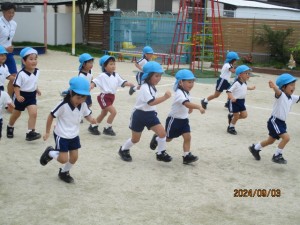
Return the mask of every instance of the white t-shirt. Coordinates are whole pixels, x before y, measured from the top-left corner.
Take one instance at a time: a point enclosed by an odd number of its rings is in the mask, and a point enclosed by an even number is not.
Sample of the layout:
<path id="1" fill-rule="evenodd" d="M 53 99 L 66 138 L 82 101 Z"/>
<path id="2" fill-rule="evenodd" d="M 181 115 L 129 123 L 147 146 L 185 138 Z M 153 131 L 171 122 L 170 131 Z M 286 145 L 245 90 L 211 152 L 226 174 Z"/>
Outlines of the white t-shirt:
<path id="1" fill-rule="evenodd" d="M 143 67 L 148 61 L 147 59 L 143 57 L 144 58 L 139 59 L 137 62 L 138 65 L 141 66 L 142 69 Z"/>
<path id="2" fill-rule="evenodd" d="M 137 99 L 134 108 L 139 110 L 146 111 L 156 111 L 156 106 L 150 106 L 149 103 L 155 100 L 157 94 L 157 90 L 152 86 L 147 83 L 143 83 L 141 86 L 140 90 L 138 93 Z"/>
<path id="3" fill-rule="evenodd" d="M 76 108 L 68 101 L 63 100 L 51 111 L 51 115 L 55 118 L 57 119 L 55 128 L 54 129 L 55 134 L 56 134 L 61 137 L 68 139 L 70 139 L 74 138 L 79 135 L 80 125 L 81 120 L 92 113 L 85 102 L 84 102 Z"/>
<path id="4" fill-rule="evenodd" d="M 34 72 L 32 73 L 31 73 L 27 71 L 23 68 L 17 75 L 14 81 L 13 85 L 19 87 L 20 87 L 20 91 L 27 92 L 32 92 L 36 91 L 38 85 L 37 84 L 38 79 L 39 77 L 40 71 L 36 68 Z"/>
<path id="5" fill-rule="evenodd" d="M 188 113 L 189 109 L 183 104 L 186 102 L 190 102 L 190 98 L 189 93 L 183 90 L 178 88 L 175 93 L 174 100 L 172 104 L 170 113 L 169 114 L 170 117 L 181 119 L 185 119 L 188 118 Z"/>
<path id="6" fill-rule="evenodd" d="M 93 78 L 92 73 L 91 75 L 91 71 L 88 73 L 86 73 L 82 71 L 80 71 L 78 75 L 80 77 L 82 77 L 86 79 L 89 83 L 90 84 Z"/>
<path id="7" fill-rule="evenodd" d="M 300 96 L 295 95 L 287 96 L 283 91 L 282 94 L 277 98 L 275 95 L 275 101 L 273 105 L 272 116 L 273 116 L 283 121 L 286 121 L 288 113 L 290 112 L 292 104 L 298 103 L 300 100 Z"/>
<path id="8" fill-rule="evenodd" d="M 12 103 L 12 100 L 8 94 L 8 93 L 4 91 L 0 91 L 0 119 L 2 119 L 2 109 L 5 108 L 7 104 Z"/>
<path id="9" fill-rule="evenodd" d="M 225 63 L 222 68 L 220 76 L 220 78 L 226 79 L 229 83 L 231 79 L 231 73 L 230 69 L 234 67 L 230 64 L 229 63 Z"/>
<path id="10" fill-rule="evenodd" d="M 231 92 L 234 98 L 237 99 L 245 99 L 247 91 L 247 84 L 243 82 L 239 81 L 241 80 L 236 80 L 227 91 L 227 92 Z"/>
<path id="11" fill-rule="evenodd" d="M 4 86 L 5 82 L 5 81 L 7 78 L 8 77 L 12 74 L 9 73 L 8 67 L 4 64 L 0 65 L 0 86 Z"/>
<path id="12" fill-rule="evenodd" d="M 103 72 L 101 73 L 100 73 L 98 77 L 94 78 L 92 81 L 96 86 L 100 88 L 101 93 L 108 94 L 115 94 L 119 86 L 120 87 L 124 87 L 124 83 L 127 82 L 126 80 L 122 79 L 118 73 L 108 74 L 110 73 Z"/>
<path id="13" fill-rule="evenodd" d="M 17 25 L 17 23 L 13 20 L 12 20 L 8 22 L 3 15 L 0 19 L 0 45 L 1 45 L 6 48 L 10 46 L 12 46 L 12 41 L 16 31 Z"/>

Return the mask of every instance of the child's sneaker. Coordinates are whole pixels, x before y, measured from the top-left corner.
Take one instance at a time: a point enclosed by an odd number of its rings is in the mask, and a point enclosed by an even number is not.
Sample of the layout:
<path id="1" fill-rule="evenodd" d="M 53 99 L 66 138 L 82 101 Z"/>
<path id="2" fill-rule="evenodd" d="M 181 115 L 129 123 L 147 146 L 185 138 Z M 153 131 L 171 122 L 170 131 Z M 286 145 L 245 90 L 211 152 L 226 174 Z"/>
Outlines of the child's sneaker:
<path id="1" fill-rule="evenodd" d="M 283 154 L 280 154 L 276 156 L 275 157 L 275 153 L 272 158 L 272 161 L 279 164 L 287 164 L 287 160 L 284 159 L 282 155 Z"/>
<path id="2" fill-rule="evenodd" d="M 116 136 L 116 134 L 113 130 L 112 127 L 107 127 L 109 128 L 104 128 L 103 133 L 103 134 L 111 136 Z"/>
<path id="3" fill-rule="evenodd" d="M 253 143 L 252 146 L 249 146 L 249 150 L 252 154 L 256 160 L 260 160 L 261 158 L 259 154 L 259 152 L 262 150 L 257 150 L 256 151 L 255 146 Z"/>
<path id="4" fill-rule="evenodd" d="M 171 156 L 167 154 L 166 150 L 164 150 L 164 152 L 163 150 L 159 156 L 156 152 L 156 157 L 158 161 L 161 161 L 168 162 L 172 161 L 172 157 Z"/>
<path id="5" fill-rule="evenodd" d="M 193 155 L 192 155 L 191 151 L 188 155 L 184 156 L 183 157 L 183 164 L 188 164 L 194 162 L 198 160 L 198 157 Z"/>
<path id="6" fill-rule="evenodd" d="M 119 154 L 122 160 L 129 162 L 132 161 L 132 158 L 130 154 L 130 150 L 129 149 L 123 150 L 121 150 L 122 146 L 121 146 L 119 150 Z"/>
<path id="7" fill-rule="evenodd" d="M 224 105 L 225 108 L 229 108 L 229 105 L 227 101 Z"/>
<path id="8" fill-rule="evenodd" d="M 129 91 L 129 95 L 131 95 L 135 92 L 134 87 L 133 85 L 132 87 L 130 87 Z"/>
<path id="9" fill-rule="evenodd" d="M 91 124 L 88 129 L 89 132 L 94 135 L 100 135 L 101 134 L 99 130 L 98 131 L 98 126 L 91 127 L 93 126 Z"/>
<path id="10" fill-rule="evenodd" d="M 60 172 L 62 171 L 61 167 L 59 170 L 59 174 L 58 175 L 60 179 L 67 183 L 73 183 L 74 181 L 74 179 L 70 176 L 69 171 L 64 172 Z"/>
<path id="11" fill-rule="evenodd" d="M 7 138 L 13 138 L 14 136 L 14 127 L 11 127 L 7 126 Z"/>
<path id="12" fill-rule="evenodd" d="M 230 125 L 231 122 L 233 117 L 233 114 L 229 113 L 228 116 L 228 124 Z"/>
<path id="13" fill-rule="evenodd" d="M 40 164 L 44 166 L 50 161 L 53 159 L 53 158 L 49 156 L 49 152 L 51 151 L 55 151 L 54 150 L 52 146 L 48 146 L 43 153 L 40 158 Z"/>
<path id="14" fill-rule="evenodd" d="M 34 130 L 30 131 L 30 132 L 26 134 L 26 140 L 29 141 L 37 140 L 37 139 L 41 138 L 41 137 L 40 133 L 35 132 L 35 130 Z"/>
<path id="15" fill-rule="evenodd" d="M 156 136 L 158 135 L 154 134 L 151 140 L 150 145 L 150 149 L 155 150 L 158 144 L 156 138 L 158 137 Z"/>
<path id="16" fill-rule="evenodd" d="M 237 135 L 237 133 L 235 129 L 235 127 L 229 127 L 228 125 L 227 132 L 234 135 Z"/>
<path id="17" fill-rule="evenodd" d="M 201 101 L 201 106 L 205 109 L 207 109 L 207 104 L 209 104 L 205 102 L 203 98 Z"/>

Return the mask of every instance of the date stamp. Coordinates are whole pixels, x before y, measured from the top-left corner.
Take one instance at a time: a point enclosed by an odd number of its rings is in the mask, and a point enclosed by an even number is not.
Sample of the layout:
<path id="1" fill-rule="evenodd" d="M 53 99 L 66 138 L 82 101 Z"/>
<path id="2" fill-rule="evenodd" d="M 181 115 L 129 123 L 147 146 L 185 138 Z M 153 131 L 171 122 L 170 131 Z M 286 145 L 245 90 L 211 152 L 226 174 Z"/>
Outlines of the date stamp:
<path id="1" fill-rule="evenodd" d="M 281 189 L 234 189 L 233 197 L 281 197 Z"/>

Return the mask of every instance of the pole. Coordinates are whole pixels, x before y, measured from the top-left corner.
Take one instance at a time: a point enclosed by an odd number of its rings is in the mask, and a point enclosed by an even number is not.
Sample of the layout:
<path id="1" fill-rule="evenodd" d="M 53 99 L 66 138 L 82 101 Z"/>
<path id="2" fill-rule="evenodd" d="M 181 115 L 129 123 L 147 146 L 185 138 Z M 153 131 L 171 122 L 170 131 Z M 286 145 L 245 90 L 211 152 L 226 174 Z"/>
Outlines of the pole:
<path id="1" fill-rule="evenodd" d="M 45 53 L 47 50 L 47 6 L 48 0 L 44 0 L 44 41 Z"/>
<path id="2" fill-rule="evenodd" d="M 75 16 L 75 8 L 76 10 L 75 0 L 72 0 L 72 55 L 75 55 L 75 33 L 76 35 L 75 30 L 75 21 L 76 17 Z"/>

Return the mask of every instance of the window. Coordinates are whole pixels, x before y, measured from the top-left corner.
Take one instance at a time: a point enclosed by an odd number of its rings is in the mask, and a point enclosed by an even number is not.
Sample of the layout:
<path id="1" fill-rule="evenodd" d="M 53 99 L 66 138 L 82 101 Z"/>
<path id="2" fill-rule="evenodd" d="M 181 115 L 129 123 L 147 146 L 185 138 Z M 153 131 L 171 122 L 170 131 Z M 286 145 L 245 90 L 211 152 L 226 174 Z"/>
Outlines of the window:
<path id="1" fill-rule="evenodd" d="M 162 12 L 171 12 L 172 10 L 172 0 L 155 0 L 155 11 Z"/>
<path id="2" fill-rule="evenodd" d="M 117 3 L 117 8 L 121 10 L 122 11 L 137 11 L 137 0 L 118 0 Z"/>

